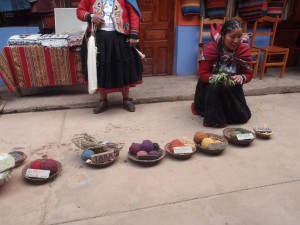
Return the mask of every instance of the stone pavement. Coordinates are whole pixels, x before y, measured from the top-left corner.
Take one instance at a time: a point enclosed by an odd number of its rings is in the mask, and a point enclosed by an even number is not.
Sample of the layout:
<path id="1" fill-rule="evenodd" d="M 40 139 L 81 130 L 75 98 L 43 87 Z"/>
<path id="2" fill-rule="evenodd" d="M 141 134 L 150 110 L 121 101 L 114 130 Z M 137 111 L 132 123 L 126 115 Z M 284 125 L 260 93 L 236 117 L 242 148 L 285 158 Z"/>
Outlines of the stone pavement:
<path id="1" fill-rule="evenodd" d="M 21 90 L 23 97 L 19 97 L 17 93 L 13 94 L 8 91 L 6 87 L 0 88 L 0 93 L 3 103 L 0 107 L 0 112 L 5 113 L 9 113 L 52 110 L 82 108 L 91 108 L 95 105 L 99 98 L 97 94 L 93 95 L 89 95 L 87 91 L 87 86 L 76 86 L 72 87 L 58 87 L 26 89 Z M 197 81 L 197 78 L 194 74 L 189 76 L 172 76 L 150 77 L 145 77 L 143 84 L 131 89 L 131 94 L 136 104 L 177 101 L 184 100 L 192 100 Z M 294 68 L 287 68 L 284 78 L 279 78 L 279 68 L 269 69 L 265 75 L 263 81 L 258 78 L 254 79 L 249 83 L 244 86 L 245 95 L 249 96 L 270 94 L 287 93 L 300 92 L 300 67 Z M 113 93 L 108 96 L 110 105 L 121 105 L 121 93 Z"/>
<path id="2" fill-rule="evenodd" d="M 128 159 L 127 152 L 131 143 L 149 139 L 158 143 L 161 147 L 178 136 L 192 136 L 198 130 L 222 135 L 222 129 L 202 127 L 202 118 L 191 114 L 190 107 L 196 82 L 195 77 L 173 77 L 145 78 L 145 83 L 134 89 L 132 94 L 137 104 L 137 112 L 129 113 L 119 106 L 120 95 L 111 96 L 111 107 L 102 114 L 93 115 L 90 108 L 97 101 L 98 97 L 88 95 L 84 90 L 38 90 L 38 94 L 29 93 L 26 97 L 21 98 L 1 90 L 0 95 L 6 103 L 0 116 L 0 150 L 6 152 L 17 150 L 25 152 L 28 156 L 24 164 L 13 171 L 11 179 L 0 188 L 0 223 L 4 225 L 52 225 L 56 224 L 79 225 L 183 225 L 300 225 L 300 166 L 299 162 L 300 152 L 297 147 L 300 143 L 298 135 L 300 116 L 300 93 L 289 93 L 299 91 L 298 69 L 292 73 L 286 73 L 285 78 L 267 77 L 263 80 L 255 80 L 245 86 L 246 98 L 253 115 L 248 123 L 239 126 L 251 130 L 253 126 L 266 124 L 273 129 L 275 135 L 269 140 L 256 139 L 247 147 L 241 147 L 230 144 L 220 156 L 210 156 L 197 152 L 188 160 L 179 160 L 166 156 L 159 164 L 150 167 L 140 166 Z M 81 151 L 71 142 L 72 136 L 80 133 L 88 133 L 100 140 L 109 140 L 126 143 L 115 164 L 105 168 L 91 168 L 80 159 Z M 22 176 L 22 170 L 27 163 L 44 156 L 58 160 L 63 164 L 62 174 L 52 182 L 42 185 L 36 185 L 25 182 Z"/>

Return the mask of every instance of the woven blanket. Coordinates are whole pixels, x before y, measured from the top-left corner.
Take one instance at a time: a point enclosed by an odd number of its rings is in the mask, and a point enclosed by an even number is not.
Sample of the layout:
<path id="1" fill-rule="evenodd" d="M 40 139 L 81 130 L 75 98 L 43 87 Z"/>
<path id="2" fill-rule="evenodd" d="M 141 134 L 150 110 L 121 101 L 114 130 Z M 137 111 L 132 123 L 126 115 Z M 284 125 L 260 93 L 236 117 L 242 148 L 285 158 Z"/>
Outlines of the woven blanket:
<path id="1" fill-rule="evenodd" d="M 223 18 L 225 15 L 226 4 L 226 0 L 205 0 L 205 7 L 206 17 L 213 18 Z"/>
<path id="2" fill-rule="evenodd" d="M 45 48 L 41 46 L 6 46 L 0 56 L 0 74 L 5 84 L 11 92 L 15 92 L 17 88 L 21 88 L 42 87 L 47 86 L 70 85 L 83 84 L 85 81 L 81 71 L 81 61 L 80 52 L 71 51 L 67 48 Z"/>
<path id="3" fill-rule="evenodd" d="M 239 11 L 239 16 L 246 20 L 247 21 L 252 21 L 258 18 L 260 18 L 267 15 L 267 0 L 239 0 L 239 7 L 238 5 Z"/>
<path id="4" fill-rule="evenodd" d="M 267 15 L 271 17 L 275 17 L 277 16 L 281 17 L 281 16 L 283 12 L 283 10 L 284 0 L 267 0 L 268 6 L 267 11 Z"/>
<path id="5" fill-rule="evenodd" d="M 200 13 L 200 0 L 182 0 L 180 1 L 181 5 L 182 13 L 184 16 L 189 15 L 199 15 Z"/>

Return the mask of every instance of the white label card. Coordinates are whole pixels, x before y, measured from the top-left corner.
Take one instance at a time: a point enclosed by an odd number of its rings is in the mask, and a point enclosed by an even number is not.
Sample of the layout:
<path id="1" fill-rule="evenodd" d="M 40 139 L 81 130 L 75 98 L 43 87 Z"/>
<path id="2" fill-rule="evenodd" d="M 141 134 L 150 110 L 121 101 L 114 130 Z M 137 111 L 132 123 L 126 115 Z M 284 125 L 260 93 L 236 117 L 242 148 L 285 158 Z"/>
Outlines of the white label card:
<path id="1" fill-rule="evenodd" d="M 246 133 L 242 134 L 236 134 L 237 139 L 240 140 L 249 140 L 254 139 L 254 135 L 251 133 Z"/>
<path id="2" fill-rule="evenodd" d="M 50 174 L 50 170 L 46 170 L 34 169 L 27 169 L 26 172 L 25 176 L 28 177 L 37 178 L 41 178 L 45 179 L 49 178 Z"/>
<path id="3" fill-rule="evenodd" d="M 178 147 L 174 147 L 174 153 L 177 154 L 185 154 L 192 153 L 193 151 L 191 146 L 182 146 Z"/>

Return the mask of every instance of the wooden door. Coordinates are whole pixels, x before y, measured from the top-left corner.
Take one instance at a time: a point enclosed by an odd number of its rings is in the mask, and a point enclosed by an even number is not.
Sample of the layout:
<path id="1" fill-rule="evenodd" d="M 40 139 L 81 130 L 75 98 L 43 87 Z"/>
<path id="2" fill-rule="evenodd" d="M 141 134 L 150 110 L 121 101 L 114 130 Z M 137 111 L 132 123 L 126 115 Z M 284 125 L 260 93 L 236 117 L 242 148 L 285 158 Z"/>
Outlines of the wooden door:
<path id="1" fill-rule="evenodd" d="M 278 24 L 274 45 L 285 47 L 289 47 L 289 54 L 287 63 L 287 67 L 295 67 L 299 66 L 300 52 L 300 51 L 296 49 L 295 44 L 297 38 L 300 33 L 300 1 L 294 1 L 294 4 L 291 12 L 287 19 L 282 21 Z"/>
<path id="2" fill-rule="evenodd" d="M 144 70 L 144 76 L 151 76 L 170 75 L 172 74 L 174 51 L 174 24 L 175 2 L 174 0 L 138 0 L 139 7 L 141 11 L 142 16 L 142 20 L 140 28 L 140 42 L 142 51 L 146 56 L 147 61 L 143 60 Z"/>

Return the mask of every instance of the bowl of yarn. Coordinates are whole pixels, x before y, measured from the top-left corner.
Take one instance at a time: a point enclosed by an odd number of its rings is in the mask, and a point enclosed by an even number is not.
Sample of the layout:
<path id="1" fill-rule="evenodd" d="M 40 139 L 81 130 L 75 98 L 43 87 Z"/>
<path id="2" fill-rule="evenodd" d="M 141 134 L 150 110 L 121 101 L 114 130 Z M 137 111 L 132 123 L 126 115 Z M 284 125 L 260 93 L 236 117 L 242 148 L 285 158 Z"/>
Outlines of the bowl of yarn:
<path id="1" fill-rule="evenodd" d="M 120 149 L 118 148 L 112 148 L 106 151 L 105 150 L 89 149 L 90 148 L 83 150 L 81 154 L 81 157 L 84 162 L 90 166 L 97 167 L 105 167 L 110 165 L 114 163 L 117 159 L 118 158 Z"/>
<path id="2" fill-rule="evenodd" d="M 41 159 L 37 159 L 29 163 L 23 168 L 22 173 L 23 176 L 25 180 L 34 183 L 40 184 L 45 183 L 55 178 L 61 173 L 62 169 L 62 165 L 59 161 L 49 158 L 45 158 Z"/>
<path id="3" fill-rule="evenodd" d="M 266 127 L 262 127 L 256 126 L 258 127 L 253 127 L 253 129 L 255 133 L 256 137 L 263 139 L 268 139 L 273 135 L 273 131 L 270 128 Z"/>
<path id="4" fill-rule="evenodd" d="M 135 162 L 143 164 L 152 164 L 156 163 L 160 161 L 164 158 L 165 154 L 165 150 L 161 149 L 158 143 L 154 143 L 150 140 L 143 140 L 143 142 L 141 143 L 132 143 L 130 147 L 129 148 L 128 154 L 128 158 Z"/>
<path id="5" fill-rule="evenodd" d="M 210 133 L 206 133 L 202 131 L 199 131 L 194 134 L 194 141 L 196 145 L 197 150 L 203 153 L 214 155 L 217 155 L 223 153 L 223 152 L 228 145 L 228 141 L 222 136 L 217 134 Z"/>
<path id="6" fill-rule="evenodd" d="M 249 130 L 242 128 L 225 128 L 223 131 L 224 138 L 225 137 L 228 141 L 228 142 L 235 145 L 246 146 L 250 145 L 254 140 L 256 136 L 255 135 L 254 133 Z"/>
<path id="7" fill-rule="evenodd" d="M 26 160 L 27 156 L 24 152 L 20 151 L 13 151 L 8 153 L 14 158 L 15 162 L 15 168 L 19 166 Z"/>
<path id="8" fill-rule="evenodd" d="M 196 151 L 196 147 L 194 142 L 191 138 L 187 137 L 177 137 L 170 142 L 165 145 L 165 149 L 168 154 L 169 155 L 177 159 L 189 159 Z"/>
<path id="9" fill-rule="evenodd" d="M 0 186 L 7 182 L 9 180 L 11 172 L 13 171 L 15 165 L 15 161 L 13 157 L 9 154 L 8 153 L 4 153 L 0 152 Z"/>

